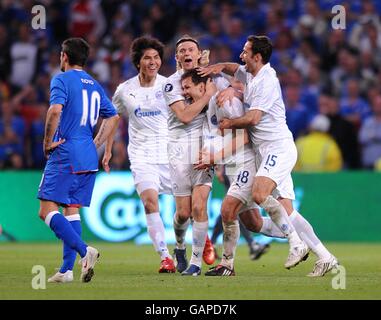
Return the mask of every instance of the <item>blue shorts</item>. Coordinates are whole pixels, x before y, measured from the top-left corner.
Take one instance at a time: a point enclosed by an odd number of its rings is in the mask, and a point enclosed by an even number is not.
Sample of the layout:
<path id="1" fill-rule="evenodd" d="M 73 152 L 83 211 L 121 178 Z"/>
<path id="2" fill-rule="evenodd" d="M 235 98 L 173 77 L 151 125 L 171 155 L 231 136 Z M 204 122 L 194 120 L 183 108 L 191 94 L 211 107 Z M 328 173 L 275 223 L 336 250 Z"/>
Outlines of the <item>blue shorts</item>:
<path id="1" fill-rule="evenodd" d="M 78 174 L 74 174 L 69 172 L 45 171 L 40 184 L 37 198 L 41 200 L 45 200 L 54 202 L 64 206 L 83 206 L 88 207 L 90 204 L 96 177 L 96 172 L 91 172 Z"/>

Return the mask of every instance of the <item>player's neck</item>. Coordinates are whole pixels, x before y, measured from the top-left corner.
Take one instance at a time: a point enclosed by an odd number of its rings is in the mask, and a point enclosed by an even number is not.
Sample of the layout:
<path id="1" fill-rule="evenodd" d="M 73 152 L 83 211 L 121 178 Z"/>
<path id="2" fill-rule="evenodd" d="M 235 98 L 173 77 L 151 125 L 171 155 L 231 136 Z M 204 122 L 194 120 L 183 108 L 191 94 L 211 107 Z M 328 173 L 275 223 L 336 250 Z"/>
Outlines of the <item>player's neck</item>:
<path id="1" fill-rule="evenodd" d="M 71 70 L 83 70 L 83 67 L 78 65 L 68 65 L 66 66 L 65 67 L 65 72 Z"/>
<path id="2" fill-rule="evenodd" d="M 156 78 L 156 74 L 154 77 L 150 77 L 146 75 L 143 73 L 139 73 L 139 75 L 138 76 L 141 87 L 150 87 L 154 86 Z"/>
<path id="3" fill-rule="evenodd" d="M 252 71 L 252 75 L 255 77 L 264 65 L 265 64 L 259 63 L 255 69 L 253 73 Z"/>

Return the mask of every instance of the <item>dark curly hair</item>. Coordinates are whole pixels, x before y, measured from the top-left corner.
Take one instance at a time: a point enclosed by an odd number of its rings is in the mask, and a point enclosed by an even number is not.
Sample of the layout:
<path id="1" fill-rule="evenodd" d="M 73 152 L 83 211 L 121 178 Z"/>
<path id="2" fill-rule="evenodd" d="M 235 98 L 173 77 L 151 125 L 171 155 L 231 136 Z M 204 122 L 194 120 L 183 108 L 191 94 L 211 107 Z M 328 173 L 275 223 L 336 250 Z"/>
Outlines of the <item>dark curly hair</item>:
<path id="1" fill-rule="evenodd" d="M 163 60 L 164 50 L 164 44 L 157 39 L 151 37 L 144 36 L 137 38 L 132 42 L 131 49 L 131 58 L 133 63 L 135 67 L 139 70 L 139 64 L 142 57 L 144 55 L 144 51 L 148 49 L 153 49 L 157 51 L 159 55 L 161 60 Z"/>

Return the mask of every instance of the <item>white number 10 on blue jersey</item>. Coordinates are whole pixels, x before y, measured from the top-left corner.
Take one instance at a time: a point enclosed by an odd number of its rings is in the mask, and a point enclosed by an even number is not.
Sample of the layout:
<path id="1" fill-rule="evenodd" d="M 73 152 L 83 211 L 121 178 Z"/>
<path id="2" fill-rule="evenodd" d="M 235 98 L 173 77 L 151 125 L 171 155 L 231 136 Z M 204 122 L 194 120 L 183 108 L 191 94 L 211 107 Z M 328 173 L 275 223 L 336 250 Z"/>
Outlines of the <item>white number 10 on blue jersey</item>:
<path id="1" fill-rule="evenodd" d="M 94 127 L 96 124 L 99 116 L 100 102 L 101 97 L 98 91 L 92 91 L 91 95 L 90 108 L 90 121 L 91 127 Z M 83 109 L 81 121 L 80 125 L 82 126 L 86 126 L 89 112 L 89 104 L 88 93 L 86 89 L 82 89 L 82 93 Z"/>

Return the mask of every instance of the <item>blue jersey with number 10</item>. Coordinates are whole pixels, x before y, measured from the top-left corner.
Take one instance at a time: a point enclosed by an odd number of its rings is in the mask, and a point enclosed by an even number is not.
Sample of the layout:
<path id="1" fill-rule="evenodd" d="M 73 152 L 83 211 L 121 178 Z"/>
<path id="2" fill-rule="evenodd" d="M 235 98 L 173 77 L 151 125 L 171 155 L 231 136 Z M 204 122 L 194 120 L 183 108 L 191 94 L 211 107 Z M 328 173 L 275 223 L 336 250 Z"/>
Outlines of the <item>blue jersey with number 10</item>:
<path id="1" fill-rule="evenodd" d="M 78 173 L 98 170 L 98 157 L 95 145 L 93 141 L 94 130 L 99 116 L 106 118 L 116 115 L 116 110 L 105 94 L 103 88 L 92 77 L 82 70 L 70 70 L 56 76 L 51 80 L 50 91 L 50 105 L 59 104 L 63 106 L 59 124 L 56 132 L 54 136 L 54 142 L 64 138 L 66 141 L 55 149 L 50 156 L 47 162 L 45 170 Z"/>

